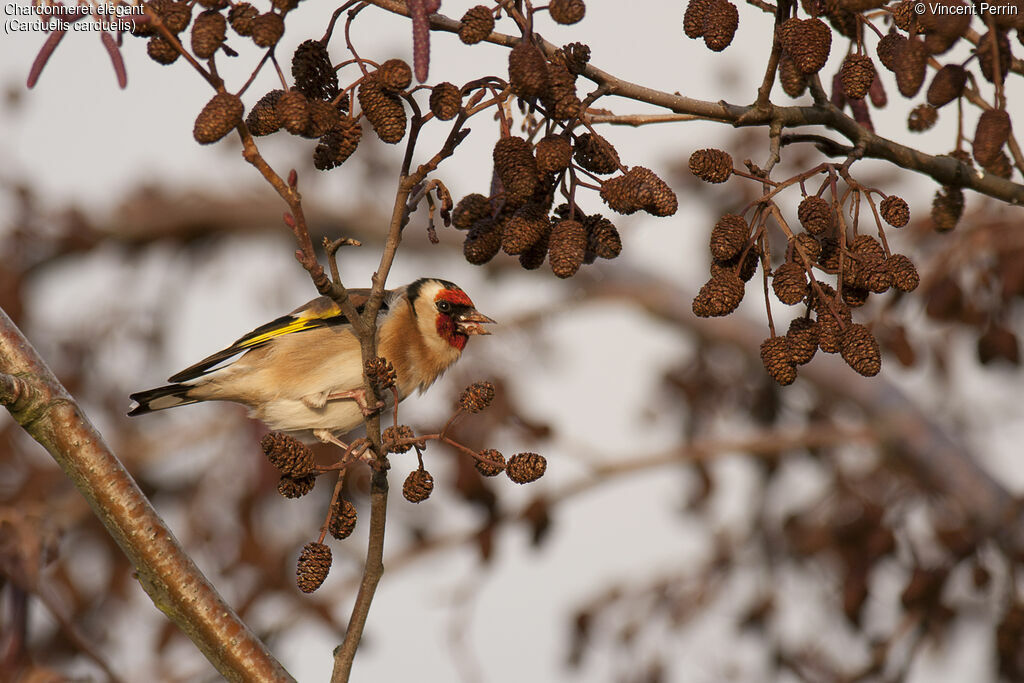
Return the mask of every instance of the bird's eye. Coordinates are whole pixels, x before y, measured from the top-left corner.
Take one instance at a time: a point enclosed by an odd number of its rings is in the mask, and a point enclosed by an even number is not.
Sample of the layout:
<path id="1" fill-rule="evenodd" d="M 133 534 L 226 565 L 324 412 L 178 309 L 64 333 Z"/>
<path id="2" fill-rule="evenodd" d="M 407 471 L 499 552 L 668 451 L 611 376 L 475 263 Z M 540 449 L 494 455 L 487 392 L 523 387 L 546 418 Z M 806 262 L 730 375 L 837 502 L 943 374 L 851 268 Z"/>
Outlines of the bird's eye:
<path id="1" fill-rule="evenodd" d="M 449 313 L 452 309 L 452 305 L 447 301 L 442 300 L 437 303 L 437 308 L 440 312 L 445 313 Z"/>

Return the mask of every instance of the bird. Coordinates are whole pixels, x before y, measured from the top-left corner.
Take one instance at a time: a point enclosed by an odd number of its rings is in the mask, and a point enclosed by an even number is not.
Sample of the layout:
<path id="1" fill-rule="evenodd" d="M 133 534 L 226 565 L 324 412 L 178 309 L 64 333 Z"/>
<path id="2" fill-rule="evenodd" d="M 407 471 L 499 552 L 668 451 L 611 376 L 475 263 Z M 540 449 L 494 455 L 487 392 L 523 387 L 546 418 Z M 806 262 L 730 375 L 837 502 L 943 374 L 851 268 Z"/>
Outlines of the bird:
<path id="1" fill-rule="evenodd" d="M 289 313 L 249 332 L 226 348 L 171 376 L 167 385 L 131 394 L 130 417 L 204 401 L 231 401 L 247 407 L 251 417 L 261 420 L 272 430 L 284 432 L 303 441 L 319 441 L 346 446 L 338 439 L 362 423 L 365 416 L 386 405 L 366 406 L 360 344 L 349 321 L 334 300 L 323 295 Z M 421 394 L 460 358 L 470 336 L 491 334 L 483 325 L 496 322 L 476 309 L 471 299 L 457 284 L 438 278 L 421 278 L 403 287 L 386 292 L 378 317 L 378 353 L 393 365 L 399 402 L 418 389 Z M 370 289 L 350 289 L 347 295 L 361 314 L 370 295 Z"/>

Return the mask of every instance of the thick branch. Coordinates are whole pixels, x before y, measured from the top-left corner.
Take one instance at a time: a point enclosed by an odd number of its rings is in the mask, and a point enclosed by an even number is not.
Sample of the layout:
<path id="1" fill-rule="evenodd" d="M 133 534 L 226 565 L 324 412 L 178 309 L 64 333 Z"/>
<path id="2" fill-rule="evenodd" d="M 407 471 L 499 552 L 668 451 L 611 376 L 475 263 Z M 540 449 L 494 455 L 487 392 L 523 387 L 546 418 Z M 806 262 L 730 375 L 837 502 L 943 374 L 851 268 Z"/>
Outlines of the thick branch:
<path id="1" fill-rule="evenodd" d="M 66 391 L 4 311 L 0 310 L 0 400 L 19 424 L 51 454 L 85 498 L 136 569 L 140 582 L 155 603 L 195 644 L 225 678 L 235 681 L 289 681 L 293 680 L 204 577 L 70 395 Z"/>

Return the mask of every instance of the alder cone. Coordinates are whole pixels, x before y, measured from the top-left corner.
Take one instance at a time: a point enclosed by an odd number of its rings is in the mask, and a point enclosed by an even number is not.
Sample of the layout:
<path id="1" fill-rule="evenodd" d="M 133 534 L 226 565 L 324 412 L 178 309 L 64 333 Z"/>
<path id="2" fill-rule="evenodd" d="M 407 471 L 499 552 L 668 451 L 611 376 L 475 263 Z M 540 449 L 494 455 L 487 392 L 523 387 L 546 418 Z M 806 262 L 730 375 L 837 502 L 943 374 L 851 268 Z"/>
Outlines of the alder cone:
<path id="1" fill-rule="evenodd" d="M 193 53 L 201 59 L 209 59 L 220 47 L 225 39 L 227 22 L 223 15 L 215 11 L 207 11 L 199 14 L 193 25 L 191 33 L 191 45 Z"/>
<path id="2" fill-rule="evenodd" d="M 851 99 L 863 99 L 867 94 L 876 75 L 876 71 L 871 59 L 864 55 L 852 54 L 845 58 L 840 69 L 840 78 L 844 93 Z"/>
<path id="3" fill-rule="evenodd" d="M 545 94 L 548 88 L 547 67 L 545 58 L 539 49 L 529 40 L 523 39 L 509 52 L 509 80 L 512 90 L 516 95 L 525 99 L 540 97 Z"/>
<path id="4" fill-rule="evenodd" d="M 381 140 L 389 144 L 395 144 L 403 139 L 405 135 L 407 122 L 407 116 L 400 98 L 393 94 L 385 91 L 373 73 L 363 79 L 358 89 L 357 98 L 365 116 Z"/>
<path id="5" fill-rule="evenodd" d="M 526 452 L 514 455 L 508 461 L 505 472 L 509 479 L 516 483 L 523 484 L 529 483 L 538 479 L 546 472 L 546 459 L 539 454 Z"/>
<path id="6" fill-rule="evenodd" d="M 177 34 L 181 33 L 188 25 L 191 20 L 191 6 L 186 2 L 171 2 L 161 3 L 159 13 L 161 19 L 165 25 L 172 33 Z"/>
<path id="7" fill-rule="evenodd" d="M 258 47 L 269 48 L 277 44 L 284 32 L 284 22 L 281 16 L 272 12 L 268 12 L 260 15 L 252 19 L 250 26 L 252 40 Z"/>
<path id="8" fill-rule="evenodd" d="M 990 82 L 996 83 L 995 62 L 994 56 L 998 54 L 999 66 L 998 80 L 1002 83 L 1009 71 L 1012 56 L 1008 35 L 1003 31 L 996 31 L 996 51 L 992 50 L 991 32 L 987 32 L 980 37 L 976 51 L 983 76 Z"/>
<path id="9" fill-rule="evenodd" d="M 876 49 L 876 53 L 884 67 L 891 72 L 895 72 L 900 54 L 904 47 L 908 39 L 899 33 L 891 32 L 883 37 L 879 42 Z"/>
<path id="10" fill-rule="evenodd" d="M 452 212 L 452 226 L 460 230 L 468 230 L 479 220 L 491 216 L 492 208 L 489 199 L 480 193 L 472 193 L 459 200 Z"/>
<path id="11" fill-rule="evenodd" d="M 685 35 L 692 39 L 700 38 L 704 35 L 705 27 L 705 22 L 708 10 L 711 4 L 711 0 L 689 0 L 684 14 L 683 25 Z"/>
<path id="12" fill-rule="evenodd" d="M 382 64 L 377 72 L 377 77 L 381 87 L 390 92 L 403 91 L 411 85 L 412 77 L 412 68 L 403 60 L 395 58 L 386 61 Z"/>
<path id="13" fill-rule="evenodd" d="M 705 182 L 716 184 L 724 182 L 731 176 L 733 169 L 733 161 L 731 155 L 722 150 L 714 148 L 696 150 L 692 153 L 688 163 L 690 172 Z"/>
<path id="14" fill-rule="evenodd" d="M 710 252 L 714 259 L 725 261 L 739 255 L 745 246 L 749 235 L 749 226 L 742 216 L 735 214 L 726 214 L 721 217 L 712 230 L 710 238 Z"/>
<path id="15" fill-rule="evenodd" d="M 552 0 L 549 4 L 549 12 L 553 20 L 557 23 L 565 25 L 575 24 L 583 19 L 586 11 L 585 3 L 581 0 Z"/>
<path id="16" fill-rule="evenodd" d="M 744 282 L 734 273 L 730 270 L 718 270 L 702 287 L 692 302 L 693 313 L 699 317 L 718 317 L 730 314 L 737 308 L 743 297 L 745 289 Z"/>
<path id="17" fill-rule="evenodd" d="M 815 322 L 807 318 L 797 318 L 792 320 L 786 334 L 786 339 L 788 343 L 790 352 L 790 361 L 796 365 L 806 364 L 812 360 L 818 348 L 818 328 Z"/>
<path id="18" fill-rule="evenodd" d="M 813 195 L 803 198 L 798 207 L 798 218 L 805 231 L 812 235 L 819 235 L 831 228 L 834 219 L 831 204 L 822 198 Z"/>
<path id="19" fill-rule="evenodd" d="M 907 202 L 897 195 L 890 195 L 881 201 L 879 205 L 879 212 L 882 218 L 890 225 L 897 228 L 905 226 L 909 222 L 910 212 Z"/>
<path id="20" fill-rule="evenodd" d="M 284 94 L 283 90 L 278 89 L 267 92 L 253 107 L 246 118 L 246 124 L 253 136 L 263 136 L 271 134 L 280 129 L 280 123 L 276 111 L 276 104 Z"/>
<path id="21" fill-rule="evenodd" d="M 881 358 L 880 351 L 877 341 L 868 329 L 860 324 L 849 324 L 839 336 L 840 353 L 844 361 L 859 374 L 868 377 L 877 375 L 881 366 Z"/>
<path id="22" fill-rule="evenodd" d="M 628 215 L 641 209 L 653 215 L 662 217 L 674 214 L 678 207 L 677 197 L 664 181 L 648 168 L 635 166 L 624 174 L 605 181 L 602 185 L 600 196 L 616 212 Z"/>
<path id="23" fill-rule="evenodd" d="M 478 221 L 469 229 L 463 246 L 464 256 L 468 262 L 474 265 L 482 265 L 490 261 L 501 250 L 502 244 L 503 232 L 499 223 L 490 217 Z"/>
<path id="24" fill-rule="evenodd" d="M 938 109 L 961 96 L 967 81 L 967 72 L 963 67 L 957 64 L 946 64 L 936 73 L 927 91 L 927 103 Z"/>
<path id="25" fill-rule="evenodd" d="M 923 84 L 926 75 L 928 52 L 923 42 L 917 38 L 907 40 L 899 54 L 895 69 L 896 80 L 899 91 L 905 97 L 910 98 L 915 96 Z"/>
<path id="26" fill-rule="evenodd" d="M 571 141 L 564 135 L 550 134 L 541 139 L 536 145 L 536 161 L 539 171 L 547 173 L 557 173 L 567 168 L 573 157 L 573 149 Z"/>
<path id="27" fill-rule="evenodd" d="M 937 232 L 948 232 L 955 228 L 963 213 L 964 207 L 964 196 L 961 188 L 957 186 L 943 186 L 936 193 L 933 199 L 931 214 Z"/>
<path id="28" fill-rule="evenodd" d="M 340 119 L 336 127 L 321 137 L 320 143 L 314 151 L 314 166 L 320 170 L 328 170 L 341 165 L 355 152 L 361 139 L 362 131 L 360 124 L 354 119 L 346 117 Z"/>
<path id="29" fill-rule="evenodd" d="M 803 94 L 806 90 L 808 84 L 807 77 L 796 65 L 788 54 L 784 53 L 780 57 L 778 71 L 779 69 L 779 80 L 785 93 L 791 97 L 795 98 Z"/>
<path id="30" fill-rule="evenodd" d="M 608 259 L 616 258 L 621 253 L 622 247 L 621 238 L 617 229 L 611 221 L 599 214 L 595 214 L 585 218 L 583 222 L 587 232 L 587 252 L 599 258 Z"/>
<path id="31" fill-rule="evenodd" d="M 806 296 L 808 291 L 806 272 L 802 266 L 792 262 L 786 262 L 776 270 L 772 280 L 773 290 L 780 302 L 789 305 L 799 304 Z"/>
<path id="32" fill-rule="evenodd" d="M 341 122 L 341 114 L 337 108 L 329 102 L 313 99 L 307 100 L 308 124 L 302 135 L 308 138 L 320 138 L 336 128 Z"/>
<path id="33" fill-rule="evenodd" d="M 303 549 L 298 560 L 296 573 L 297 583 L 300 590 L 305 593 L 312 593 L 320 587 L 328 575 L 332 562 L 332 555 L 329 547 L 325 544 L 312 542 L 306 545 Z"/>
<path id="34" fill-rule="evenodd" d="M 434 481 L 432 475 L 427 471 L 422 469 L 418 469 L 410 472 L 403 484 L 402 492 L 404 497 L 410 502 L 417 503 L 424 501 L 430 496 L 434 487 Z"/>
<path id="35" fill-rule="evenodd" d="M 253 21 L 259 14 L 258 10 L 252 5 L 246 2 L 242 2 L 233 6 L 228 13 L 228 21 L 235 32 L 239 35 L 244 37 L 248 37 L 252 35 L 252 25 Z"/>
<path id="36" fill-rule="evenodd" d="M 620 161 L 616 150 L 606 139 L 599 135 L 588 133 L 581 134 L 576 142 L 574 157 L 577 163 L 583 168 L 597 174 L 609 174 L 618 170 Z"/>
<path id="37" fill-rule="evenodd" d="M 710 0 L 706 11 L 703 37 L 706 47 L 715 52 L 721 52 L 731 44 L 738 26 L 739 15 L 736 6 L 727 0 Z"/>
<path id="38" fill-rule="evenodd" d="M 791 358 L 791 351 L 785 336 L 765 338 L 760 347 L 760 355 L 764 366 L 769 375 L 780 385 L 785 386 L 792 384 L 797 376 L 797 369 Z"/>
<path id="39" fill-rule="evenodd" d="M 275 111 L 281 126 L 290 133 L 296 135 L 301 135 L 306 131 L 309 124 L 309 111 L 306 98 L 302 93 L 295 90 L 291 90 L 281 95 L 275 106 Z"/>
<path id="40" fill-rule="evenodd" d="M 577 95 L 575 86 L 576 78 L 562 63 L 548 62 L 545 67 L 547 72 L 548 88 L 542 93 L 541 98 L 549 116 L 555 119 L 562 120 L 577 117 L 580 113 L 582 104 Z"/>
<path id="41" fill-rule="evenodd" d="M 518 209 L 507 222 L 504 227 L 502 238 L 502 248 L 508 255 L 519 255 L 538 242 L 550 225 L 550 221 L 545 210 L 540 206 L 533 204 L 526 204 Z"/>
<path id="42" fill-rule="evenodd" d="M 490 8 L 482 5 L 478 5 L 471 8 L 463 15 L 458 33 L 461 41 L 466 44 L 476 44 L 486 39 L 494 29 L 495 21 Z"/>
<path id="43" fill-rule="evenodd" d="M 828 58 L 831 46 L 832 33 L 826 24 L 817 18 L 802 20 L 794 17 L 786 20 L 779 27 L 782 46 L 802 72 L 808 75 L 816 73 L 824 66 Z"/>
<path id="44" fill-rule="evenodd" d="M 154 36 L 147 42 L 147 55 L 154 61 L 162 65 L 167 65 L 171 64 L 177 60 L 180 54 L 174 44 L 161 36 Z"/>
<path id="45" fill-rule="evenodd" d="M 972 151 L 975 160 L 984 167 L 989 165 L 997 159 L 1001 150 L 1008 140 L 1011 129 L 1011 122 L 1008 113 L 1003 110 L 987 110 L 980 115 L 975 132 Z"/>
<path id="46" fill-rule="evenodd" d="M 493 156 L 494 169 L 500 180 L 507 195 L 513 199 L 526 200 L 533 194 L 537 186 L 538 174 L 537 166 L 529 143 L 521 137 L 511 136 L 498 140 L 493 149 Z"/>
<path id="47" fill-rule="evenodd" d="M 993 175 L 1007 179 L 1011 177 L 1013 173 L 1013 165 L 1005 151 L 1000 150 L 995 159 L 983 167 L 986 172 Z"/>
<path id="48" fill-rule="evenodd" d="M 445 121 L 453 119 L 458 115 L 461 104 L 461 95 L 458 87 L 449 82 L 441 82 L 432 89 L 429 101 L 429 107 L 434 116 L 440 120 Z"/>
<path id="49" fill-rule="evenodd" d="M 520 266 L 526 270 L 536 270 L 542 266 L 548 255 L 548 249 L 552 230 L 549 223 L 541 237 L 538 241 L 519 255 Z"/>
<path id="50" fill-rule="evenodd" d="M 321 41 L 312 39 L 305 41 L 298 46 L 293 54 L 291 66 L 291 70 L 294 81 L 294 88 L 312 100 L 331 100 L 339 94 L 339 88 L 337 75 L 325 46 Z"/>
<path id="51" fill-rule="evenodd" d="M 195 121 L 193 133 L 195 140 L 201 144 L 211 144 L 221 139 L 242 122 L 242 115 L 245 107 L 237 96 L 226 93 L 218 93 L 203 108 Z"/>
<path id="52" fill-rule="evenodd" d="M 886 260 L 886 264 L 890 272 L 893 284 L 898 290 L 905 292 L 910 292 L 915 290 L 918 286 L 920 282 L 920 276 L 913 262 L 906 256 L 902 254 L 894 254 Z"/>
<path id="53" fill-rule="evenodd" d="M 938 120 L 938 113 L 936 108 L 929 104 L 921 104 L 916 107 L 909 113 L 907 126 L 909 130 L 913 132 L 923 132 L 932 128 Z"/>
<path id="54" fill-rule="evenodd" d="M 560 278 L 568 278 L 575 274 L 583 263 L 587 245 L 587 234 L 583 225 L 578 221 L 565 219 L 555 224 L 551 230 L 548 253 L 548 257 L 553 273 Z"/>

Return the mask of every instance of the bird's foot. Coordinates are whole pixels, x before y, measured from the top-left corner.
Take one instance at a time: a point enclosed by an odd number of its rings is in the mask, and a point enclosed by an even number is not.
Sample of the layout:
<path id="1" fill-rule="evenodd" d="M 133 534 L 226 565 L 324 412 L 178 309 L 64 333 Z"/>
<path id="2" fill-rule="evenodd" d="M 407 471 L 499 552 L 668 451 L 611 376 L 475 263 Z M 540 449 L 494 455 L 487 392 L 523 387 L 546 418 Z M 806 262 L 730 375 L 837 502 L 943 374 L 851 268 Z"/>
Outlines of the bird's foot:
<path id="1" fill-rule="evenodd" d="M 335 445 L 347 451 L 349 450 L 350 446 L 337 438 L 330 429 L 313 429 L 313 436 L 323 443 Z"/>
<path id="2" fill-rule="evenodd" d="M 351 390 L 336 392 L 332 392 L 327 395 L 326 400 L 331 400 L 350 399 L 355 401 L 360 409 L 364 417 L 367 417 L 375 414 L 385 407 L 386 404 L 382 401 L 378 401 L 374 407 L 369 406 L 366 399 L 366 392 L 365 388 L 360 388 Z"/>

